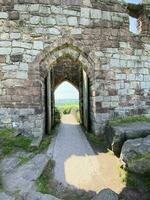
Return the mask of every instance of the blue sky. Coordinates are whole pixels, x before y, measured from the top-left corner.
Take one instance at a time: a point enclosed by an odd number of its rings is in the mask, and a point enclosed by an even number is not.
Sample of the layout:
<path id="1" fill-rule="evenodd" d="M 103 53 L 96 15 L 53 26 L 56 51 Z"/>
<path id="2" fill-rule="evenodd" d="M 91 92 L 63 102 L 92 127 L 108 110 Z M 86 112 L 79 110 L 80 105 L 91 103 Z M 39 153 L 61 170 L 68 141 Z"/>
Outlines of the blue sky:
<path id="1" fill-rule="evenodd" d="M 143 1 L 141 0 L 124 0 L 127 2 L 132 3 L 136 3 L 134 4 L 138 3 L 137 4 Z"/>
<path id="2" fill-rule="evenodd" d="M 68 82 L 66 81 L 64 82 L 56 88 L 55 93 L 55 99 L 79 99 L 79 93 L 77 89 L 71 84 Z"/>
<path id="3" fill-rule="evenodd" d="M 58 99 L 77 99 L 79 98 L 79 94 L 76 88 L 74 87 L 69 83 L 65 81 L 66 82 L 64 82 L 56 89 L 55 94 L 55 98 Z M 135 33 L 136 33 L 136 19 L 132 18 L 130 18 L 130 30 Z M 131 3 L 135 3 L 137 4 L 142 2 L 142 0 L 124 0 L 127 2 Z"/>

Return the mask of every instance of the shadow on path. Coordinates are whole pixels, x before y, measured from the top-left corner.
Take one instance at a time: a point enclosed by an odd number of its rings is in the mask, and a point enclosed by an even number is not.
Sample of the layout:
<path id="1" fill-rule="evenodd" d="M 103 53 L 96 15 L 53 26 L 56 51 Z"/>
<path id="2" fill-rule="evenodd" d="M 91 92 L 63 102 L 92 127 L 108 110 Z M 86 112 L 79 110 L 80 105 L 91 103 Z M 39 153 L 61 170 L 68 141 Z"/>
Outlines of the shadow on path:
<path id="1" fill-rule="evenodd" d="M 123 189 L 124 185 L 121 183 L 117 167 L 118 167 L 119 163 L 118 159 L 110 154 L 103 153 L 99 153 L 96 155 L 91 146 L 87 140 L 82 129 L 75 119 L 73 115 L 64 115 L 62 118 L 62 122 L 59 127 L 56 139 L 54 145 L 52 154 L 52 158 L 55 162 L 54 174 L 54 178 L 65 187 L 69 186 L 73 189 L 77 189 L 86 191 L 90 191 L 97 192 L 105 188 L 110 188 L 118 193 Z"/>

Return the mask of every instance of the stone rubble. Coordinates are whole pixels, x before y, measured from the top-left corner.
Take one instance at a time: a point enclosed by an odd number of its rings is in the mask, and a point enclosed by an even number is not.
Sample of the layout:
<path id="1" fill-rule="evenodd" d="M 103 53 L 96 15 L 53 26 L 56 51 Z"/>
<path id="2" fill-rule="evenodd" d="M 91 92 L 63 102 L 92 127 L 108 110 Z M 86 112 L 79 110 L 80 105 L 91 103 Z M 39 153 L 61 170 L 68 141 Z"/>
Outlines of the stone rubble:
<path id="1" fill-rule="evenodd" d="M 121 155 L 121 160 L 124 162 L 125 166 L 129 171 L 139 174 L 149 173 L 150 171 L 150 135 L 144 138 L 133 139 L 127 140 L 124 144 L 122 148 Z"/>

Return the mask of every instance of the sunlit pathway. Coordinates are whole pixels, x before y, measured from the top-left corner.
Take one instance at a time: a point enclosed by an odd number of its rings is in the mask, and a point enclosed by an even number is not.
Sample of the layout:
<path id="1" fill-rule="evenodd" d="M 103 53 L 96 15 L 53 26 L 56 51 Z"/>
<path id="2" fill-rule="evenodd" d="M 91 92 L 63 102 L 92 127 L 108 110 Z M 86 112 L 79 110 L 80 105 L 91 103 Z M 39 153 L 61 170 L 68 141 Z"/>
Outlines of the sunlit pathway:
<path id="1" fill-rule="evenodd" d="M 109 155 L 103 165 L 102 158 L 105 159 L 104 154 L 95 155 L 93 150 L 86 138 L 80 126 L 72 115 L 64 115 L 62 118 L 62 122 L 58 129 L 58 133 L 54 144 L 53 149 L 52 155 L 55 162 L 54 174 L 54 178 L 65 186 L 71 186 L 77 189 L 82 189 L 86 191 L 95 191 L 97 192 L 102 189 L 107 187 L 111 188 L 117 192 L 122 190 L 123 186 L 119 181 L 119 177 L 117 169 L 117 161 L 115 157 L 113 159 L 108 157 L 113 157 Z M 115 167 L 111 165 L 115 163 Z M 108 174 L 107 172 L 108 169 Z"/>

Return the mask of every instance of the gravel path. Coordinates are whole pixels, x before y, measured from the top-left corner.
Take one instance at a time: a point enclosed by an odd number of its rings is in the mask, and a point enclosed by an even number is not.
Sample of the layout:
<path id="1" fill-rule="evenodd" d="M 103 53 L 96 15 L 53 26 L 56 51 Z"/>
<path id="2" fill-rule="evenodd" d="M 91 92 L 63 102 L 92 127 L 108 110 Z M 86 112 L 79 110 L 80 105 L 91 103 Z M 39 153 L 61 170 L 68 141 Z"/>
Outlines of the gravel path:
<path id="1" fill-rule="evenodd" d="M 77 189 L 81 189 L 87 191 L 93 191 L 97 192 L 100 190 L 111 186 L 111 182 L 110 184 L 107 177 L 107 180 L 103 175 L 103 167 L 99 155 L 95 155 L 93 150 L 86 138 L 80 126 L 72 115 L 64 115 L 62 118 L 62 122 L 58 129 L 58 133 L 53 145 L 53 151 L 51 148 L 52 154 L 52 158 L 55 162 L 54 174 L 54 178 L 60 183 L 65 186 L 70 186 Z M 118 192 L 122 189 L 120 187 L 116 190 L 120 190 L 116 192 Z M 112 168 L 112 166 L 109 167 Z"/>

